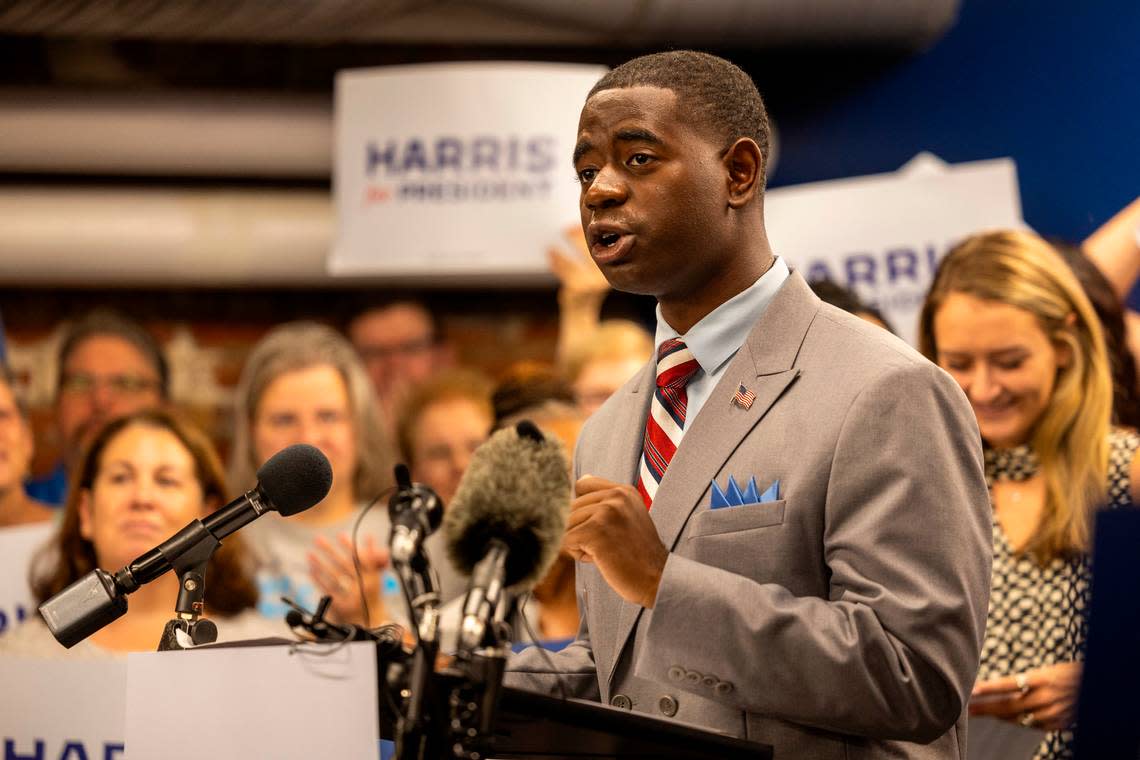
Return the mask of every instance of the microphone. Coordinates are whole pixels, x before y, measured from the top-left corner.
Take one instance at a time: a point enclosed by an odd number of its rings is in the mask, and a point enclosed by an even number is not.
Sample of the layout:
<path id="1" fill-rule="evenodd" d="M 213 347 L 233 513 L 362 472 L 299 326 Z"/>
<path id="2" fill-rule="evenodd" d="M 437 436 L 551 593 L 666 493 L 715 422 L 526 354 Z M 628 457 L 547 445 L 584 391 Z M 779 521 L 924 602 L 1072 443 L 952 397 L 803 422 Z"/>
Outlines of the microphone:
<path id="1" fill-rule="evenodd" d="M 40 605 L 39 611 L 58 642 L 69 648 L 124 614 L 127 610 L 126 595 L 171 570 L 185 557 L 205 562 L 220 541 L 269 511 L 276 511 L 285 516 L 296 514 L 318 503 L 327 495 L 332 483 L 331 465 L 320 450 L 308 444 L 297 444 L 279 451 L 257 470 L 258 483 L 255 487 L 205 518 L 193 521 L 173 536 L 111 575 L 102 569 L 96 568 Z"/>
<path id="2" fill-rule="evenodd" d="M 505 593 L 517 594 L 532 588 L 547 572 L 557 556 L 568 515 L 571 489 L 566 459 L 560 442 L 547 437 L 528 419 L 514 427 L 498 431 L 475 452 L 444 518 L 447 552 L 454 566 L 471 580 L 465 604 L 460 639 L 462 649 L 471 650 L 481 645 L 489 622 Z"/>
<path id="3" fill-rule="evenodd" d="M 398 464 L 395 469 L 398 490 L 390 498 L 388 507 L 391 526 L 390 549 L 393 562 L 407 563 L 417 570 L 422 570 L 424 561 L 420 551 L 423 541 L 439 527 L 443 517 L 444 507 L 438 495 L 428 486 L 418 483 L 412 483 L 408 469 L 404 464 Z"/>

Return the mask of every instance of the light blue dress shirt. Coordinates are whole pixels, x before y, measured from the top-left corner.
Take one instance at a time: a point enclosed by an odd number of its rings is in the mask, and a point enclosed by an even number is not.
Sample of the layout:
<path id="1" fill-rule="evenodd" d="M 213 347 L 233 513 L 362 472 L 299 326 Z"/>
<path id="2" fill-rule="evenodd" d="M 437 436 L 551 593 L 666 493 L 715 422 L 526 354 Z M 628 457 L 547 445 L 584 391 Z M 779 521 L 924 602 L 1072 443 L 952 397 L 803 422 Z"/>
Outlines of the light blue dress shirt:
<path id="1" fill-rule="evenodd" d="M 731 359 L 743 344 L 748 334 L 790 274 L 787 264 L 777 256 L 772 266 L 748 288 L 719 306 L 703 318 L 684 335 L 680 335 L 662 317 L 660 306 L 656 310 L 655 346 L 659 347 L 665 340 L 681 337 L 701 367 L 687 385 L 687 408 L 685 429 L 689 428 L 724 373 Z"/>

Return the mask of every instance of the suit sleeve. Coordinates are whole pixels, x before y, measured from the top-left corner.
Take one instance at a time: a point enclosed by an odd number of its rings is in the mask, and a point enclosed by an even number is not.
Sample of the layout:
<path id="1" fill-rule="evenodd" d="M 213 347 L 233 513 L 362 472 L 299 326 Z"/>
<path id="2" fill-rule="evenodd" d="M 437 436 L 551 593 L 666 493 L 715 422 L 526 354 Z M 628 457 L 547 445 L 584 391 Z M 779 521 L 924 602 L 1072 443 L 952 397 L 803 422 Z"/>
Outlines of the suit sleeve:
<path id="1" fill-rule="evenodd" d="M 838 431 L 826 489 L 823 554 L 830 576 L 829 598 L 797 597 L 777 584 L 766 584 L 674 554 L 667 560 L 643 648 L 635 665 L 635 674 L 729 703 L 742 709 L 816 727 L 875 738 L 929 742 L 944 733 L 960 716 L 975 679 L 988 602 L 992 552 L 990 507 L 982 470 L 980 437 L 969 405 L 953 380 L 934 365 L 916 363 L 890 369 L 859 392 Z M 670 671 L 715 674 L 728 684 L 714 695 L 670 676 Z"/>
<path id="2" fill-rule="evenodd" d="M 533 645 L 511 657 L 504 678 L 504 685 L 539 692 L 554 696 L 574 697 L 596 701 L 600 700 L 600 695 L 593 654 L 590 644 L 585 615 L 583 611 L 578 633 L 574 642 L 558 652 L 550 652 Z M 583 609 L 583 599 L 579 591 L 579 608 Z"/>

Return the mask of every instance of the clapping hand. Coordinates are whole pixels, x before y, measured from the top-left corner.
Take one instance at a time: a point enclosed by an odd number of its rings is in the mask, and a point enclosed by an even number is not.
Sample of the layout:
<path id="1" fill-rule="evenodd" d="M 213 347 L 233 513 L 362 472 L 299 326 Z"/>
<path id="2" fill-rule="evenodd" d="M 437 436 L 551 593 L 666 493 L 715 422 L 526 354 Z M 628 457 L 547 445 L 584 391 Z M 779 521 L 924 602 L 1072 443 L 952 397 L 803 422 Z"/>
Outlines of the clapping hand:
<path id="1" fill-rule="evenodd" d="M 374 536 L 368 535 L 359 549 L 361 580 L 358 580 L 352 557 L 352 541 L 347 533 L 341 533 L 336 544 L 319 535 L 314 542 L 314 550 L 308 553 L 310 575 L 321 592 L 331 597 L 330 613 L 335 622 L 373 627 L 388 621 L 389 616 L 380 596 L 381 573 L 389 564 L 388 549 L 377 546 Z M 361 586 L 367 601 L 368 620 L 365 619 L 365 607 L 361 595 Z"/>

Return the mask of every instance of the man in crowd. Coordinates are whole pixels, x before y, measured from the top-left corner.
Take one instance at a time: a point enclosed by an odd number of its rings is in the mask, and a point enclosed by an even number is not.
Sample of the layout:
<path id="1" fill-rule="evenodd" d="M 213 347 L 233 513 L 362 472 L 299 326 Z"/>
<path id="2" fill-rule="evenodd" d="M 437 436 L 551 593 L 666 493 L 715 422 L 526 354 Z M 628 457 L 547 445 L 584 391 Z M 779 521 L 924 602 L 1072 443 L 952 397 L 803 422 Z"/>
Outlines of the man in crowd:
<path id="1" fill-rule="evenodd" d="M 397 410 L 411 387 L 425 380 L 446 364 L 446 352 L 440 339 L 438 326 L 431 312 L 421 302 L 410 300 L 395 300 L 366 310 L 352 319 L 347 328 L 348 337 L 360 356 L 373 384 L 387 425 L 393 426 Z"/>
<path id="2" fill-rule="evenodd" d="M 508 683 L 559 693 L 558 678 L 574 693 L 635 711 L 669 717 L 772 745 L 777 757 L 960 758 L 965 750 L 965 705 L 975 678 L 988 598 L 991 526 L 979 435 L 969 406 L 954 381 L 890 334 L 821 302 L 769 247 L 763 217 L 764 168 L 768 155 L 768 120 L 758 92 L 747 74 L 720 58 L 683 50 L 638 58 L 610 72 L 593 88 L 582 110 L 573 162 L 581 185 L 580 210 L 592 256 L 615 289 L 657 297 L 657 357 L 608 401 L 584 427 L 575 456 L 576 493 L 563 546 L 578 560 L 579 639 L 554 657 L 557 675 L 541 655 L 525 652 L 512 662 Z"/>
<path id="3" fill-rule="evenodd" d="M 32 497 L 51 504 L 61 505 L 66 497 L 68 470 L 79 457 L 86 440 L 108 420 L 144 408 L 162 404 L 168 397 L 168 363 L 154 337 L 138 324 L 114 312 L 100 310 L 92 312 L 71 325 L 66 332 L 60 345 L 54 415 L 59 438 L 61 459 L 47 475 L 29 482 L 27 490 Z"/>

